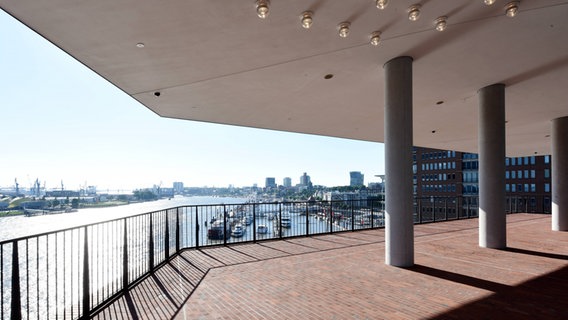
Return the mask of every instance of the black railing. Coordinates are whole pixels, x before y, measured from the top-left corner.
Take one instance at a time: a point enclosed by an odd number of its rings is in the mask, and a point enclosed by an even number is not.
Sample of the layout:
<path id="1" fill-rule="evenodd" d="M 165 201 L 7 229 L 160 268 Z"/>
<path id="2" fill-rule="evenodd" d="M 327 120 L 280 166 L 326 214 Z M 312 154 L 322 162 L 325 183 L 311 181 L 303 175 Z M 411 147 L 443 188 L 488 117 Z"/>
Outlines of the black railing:
<path id="1" fill-rule="evenodd" d="M 0 314 L 0 319 L 87 319 L 184 249 L 245 242 L 249 242 L 384 227 L 384 202 L 375 200 L 338 200 L 336 201 L 256 203 L 182 206 L 138 215 L 0 242 L 0 284 L 2 288 Z M 477 217 L 477 197 L 461 197 L 455 198 L 432 197 L 414 199 L 414 223 L 424 223 Z M 527 212 L 529 207 L 518 205 L 536 203 L 531 197 L 519 198 L 507 199 L 509 212 Z"/>

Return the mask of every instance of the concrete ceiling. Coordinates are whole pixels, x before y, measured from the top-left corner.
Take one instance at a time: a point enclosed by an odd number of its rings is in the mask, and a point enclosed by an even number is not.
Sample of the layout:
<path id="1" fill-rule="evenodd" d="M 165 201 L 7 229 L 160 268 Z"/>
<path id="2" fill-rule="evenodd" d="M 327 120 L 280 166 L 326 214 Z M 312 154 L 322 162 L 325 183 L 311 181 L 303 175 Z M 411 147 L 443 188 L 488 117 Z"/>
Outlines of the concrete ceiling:
<path id="1" fill-rule="evenodd" d="M 383 113 L 384 63 L 398 56 L 406 55 L 414 57 L 414 145 L 471 152 L 477 152 L 477 90 L 493 83 L 506 83 L 507 156 L 550 154 L 550 120 L 568 115 L 568 1 L 548 0 L 522 0 L 518 15 L 512 19 L 504 15 L 505 0 L 487 7 L 482 0 L 451 0 L 391 1 L 386 10 L 378 10 L 372 0 L 270 0 L 270 15 L 264 21 L 256 16 L 255 0 L 96 0 L 0 0 L 1 8 L 161 116 L 175 118 L 382 142 L 384 138 Z M 314 12 L 312 29 L 306 30 L 300 26 L 300 14 L 306 9 Z M 422 4 L 420 19 L 415 22 L 408 21 L 407 8 L 414 3 Z M 342 21 L 351 21 L 351 32 L 347 38 L 338 37 L 337 26 Z M 442 32 L 434 31 L 434 20 L 440 16 L 448 16 L 448 28 Z M 382 31 L 382 42 L 376 47 L 369 45 L 370 32 Z"/>

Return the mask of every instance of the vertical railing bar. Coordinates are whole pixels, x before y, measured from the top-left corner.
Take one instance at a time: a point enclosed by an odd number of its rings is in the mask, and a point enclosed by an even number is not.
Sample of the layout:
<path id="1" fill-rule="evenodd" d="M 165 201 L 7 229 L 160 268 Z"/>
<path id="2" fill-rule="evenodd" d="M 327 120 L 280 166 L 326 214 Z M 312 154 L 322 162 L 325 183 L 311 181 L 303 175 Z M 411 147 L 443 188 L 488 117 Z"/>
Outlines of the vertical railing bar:
<path id="1" fill-rule="evenodd" d="M 279 218 L 278 220 L 279 226 L 279 238 L 282 238 L 282 210 L 280 202 L 278 205 Z"/>
<path id="2" fill-rule="evenodd" d="M 49 265 L 49 235 L 50 234 L 46 235 L 46 283 L 46 309 L 47 317 L 49 317 L 49 305 L 50 307 L 49 300 L 50 295 L 49 292 Z"/>
<path id="3" fill-rule="evenodd" d="M 123 234 L 123 260 L 122 289 L 125 293 L 127 291 L 129 279 L 128 270 L 128 238 L 127 217 L 122 220 L 124 221 Z"/>
<path id="4" fill-rule="evenodd" d="M 70 269 L 71 267 L 70 276 L 70 298 L 71 316 L 72 320 L 74 318 L 73 297 L 73 272 L 74 268 L 73 259 L 73 253 L 74 253 L 73 249 L 73 245 L 74 241 L 73 240 L 73 236 L 74 230 L 71 230 L 70 239 Z"/>
<path id="5" fill-rule="evenodd" d="M 4 261 L 3 256 L 4 246 L 0 244 L 0 288 L 4 289 L 4 270 L 3 265 L 4 267 Z M 0 290 L 0 318 L 4 320 L 4 290 Z"/>
<path id="6" fill-rule="evenodd" d="M 25 238 L 26 258 L 26 317 L 28 320 L 30 316 L 29 291 L 29 285 L 30 281 L 29 272 L 29 242 L 29 238 Z"/>
<path id="7" fill-rule="evenodd" d="M 351 211 L 352 223 L 351 230 L 352 232 L 355 231 L 354 216 L 355 216 L 354 207 L 354 200 L 352 200 L 350 201 L 351 205 Z M 331 217 L 333 221 L 333 211 L 331 211 Z M 363 227 L 362 230 L 364 227 L 363 225 Z"/>
<path id="8" fill-rule="evenodd" d="M 89 255 L 88 242 L 89 244 L 88 235 L 88 227 L 84 227 L 84 247 L 83 256 L 84 254 L 83 261 L 83 310 L 82 319 L 89 319 L 90 315 L 90 285 L 89 262 Z"/>
<path id="9" fill-rule="evenodd" d="M 149 266 L 149 270 L 147 271 L 151 272 L 153 270 L 154 264 L 154 234 L 153 217 L 153 213 L 150 213 L 149 216 Z"/>
<path id="10" fill-rule="evenodd" d="M 256 204 L 254 203 L 252 204 L 253 218 L 253 242 L 256 242 L 257 238 L 256 229 Z"/>
<path id="11" fill-rule="evenodd" d="M 307 202 L 305 203 L 306 221 L 306 236 L 309 236 L 310 232 L 310 227 L 309 229 L 310 224 L 309 219 L 309 207 Z"/>
<path id="12" fill-rule="evenodd" d="M 180 231 L 179 212 L 180 208 L 179 206 L 176 210 L 176 221 L 175 219 L 176 225 L 176 232 L 175 236 L 176 248 L 176 254 L 180 252 Z"/>
<path id="13" fill-rule="evenodd" d="M 66 236 L 67 232 L 65 230 L 63 233 L 63 274 L 66 275 L 67 256 L 66 249 Z M 66 280 L 67 276 L 64 276 L 63 279 L 63 318 L 66 319 L 67 312 L 66 311 Z M 39 313 L 38 315 L 38 320 L 39 320 Z M 39 298 L 39 293 L 38 296 Z"/>
<path id="14" fill-rule="evenodd" d="M 200 244 L 199 242 L 200 240 L 200 236 L 199 217 L 199 210 L 198 206 L 195 206 L 195 232 L 196 230 L 195 239 L 195 244 L 196 248 L 199 248 Z M 223 225 L 224 227 L 226 226 L 224 225 Z"/>
<path id="15" fill-rule="evenodd" d="M 226 245 L 227 245 L 227 209 L 224 204 L 223 207 L 223 244 Z"/>
<path id="16" fill-rule="evenodd" d="M 54 233 L 55 239 L 55 289 L 55 318 L 58 319 L 59 305 L 59 298 L 58 294 L 59 284 L 58 278 L 59 280 L 58 273 L 59 273 L 58 266 L 58 244 L 59 246 L 58 237 L 58 233 Z"/>
<path id="17" fill-rule="evenodd" d="M 39 314 L 40 316 L 39 307 L 39 302 L 40 298 L 39 285 L 40 281 L 39 280 L 39 237 L 36 237 L 36 287 L 36 307 L 37 313 L 36 311 L 37 318 L 38 320 L 40 319 Z M 3 302 L 3 298 L 2 300 L 1 301 Z"/>
<path id="18" fill-rule="evenodd" d="M 12 250 L 12 276 L 11 280 L 12 284 L 11 289 L 11 320 L 22 320 L 21 307 L 21 291 L 20 293 L 19 258 L 18 245 L 17 241 L 13 241 Z"/>
<path id="19" fill-rule="evenodd" d="M 164 245 L 165 243 L 165 257 L 164 261 L 168 259 L 170 256 L 170 250 L 169 227 L 168 210 L 166 210 L 165 213 L 165 232 L 164 230 L 165 235 L 164 236 L 165 240 Z"/>

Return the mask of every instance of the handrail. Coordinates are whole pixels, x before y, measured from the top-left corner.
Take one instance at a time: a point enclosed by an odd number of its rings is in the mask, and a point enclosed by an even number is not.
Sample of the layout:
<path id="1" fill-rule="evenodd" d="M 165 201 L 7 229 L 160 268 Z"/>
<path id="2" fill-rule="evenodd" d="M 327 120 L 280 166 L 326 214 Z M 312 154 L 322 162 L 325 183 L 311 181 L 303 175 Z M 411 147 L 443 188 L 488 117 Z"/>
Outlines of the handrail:
<path id="1" fill-rule="evenodd" d="M 2 291 L 0 298 L 0 319 L 64 318 L 75 319 L 87 319 L 185 249 L 248 242 L 384 227 L 384 201 L 376 199 L 346 200 L 192 205 L 174 207 L 135 215 L 7 240 L 0 242 L 0 284 Z M 414 223 L 425 223 L 457 219 L 477 217 L 477 197 L 427 197 L 414 199 Z M 520 203 L 526 209 L 535 196 L 507 197 L 508 212 L 518 211 Z M 544 213 L 544 195 L 542 199 Z"/>

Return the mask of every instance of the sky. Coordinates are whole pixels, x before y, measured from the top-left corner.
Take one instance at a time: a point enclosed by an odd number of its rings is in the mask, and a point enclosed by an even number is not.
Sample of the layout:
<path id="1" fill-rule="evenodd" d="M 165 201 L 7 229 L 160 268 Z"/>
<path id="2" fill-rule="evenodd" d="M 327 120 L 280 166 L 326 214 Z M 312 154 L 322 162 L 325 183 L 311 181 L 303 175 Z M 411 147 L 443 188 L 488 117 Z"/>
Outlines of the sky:
<path id="1" fill-rule="evenodd" d="M 175 180 L 194 187 L 264 186 L 266 177 L 274 177 L 280 185 L 285 177 L 292 177 L 292 184 L 297 184 L 301 175 L 306 171 L 315 185 L 336 186 L 349 185 L 349 171 L 361 171 L 365 176 L 365 184 L 379 180 L 375 175 L 384 174 L 384 144 L 352 140 L 181 120 L 162 118 L 5 13 L 0 10 L 0 134 L 0 188 L 13 187 L 15 178 L 22 188 L 29 188 L 37 178 L 48 189 L 61 188 L 62 181 L 65 189 L 77 190 L 86 185 L 96 186 L 98 190 L 130 190 L 158 185 L 170 188 Z"/>

